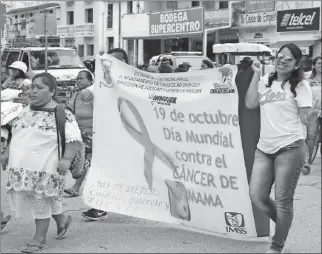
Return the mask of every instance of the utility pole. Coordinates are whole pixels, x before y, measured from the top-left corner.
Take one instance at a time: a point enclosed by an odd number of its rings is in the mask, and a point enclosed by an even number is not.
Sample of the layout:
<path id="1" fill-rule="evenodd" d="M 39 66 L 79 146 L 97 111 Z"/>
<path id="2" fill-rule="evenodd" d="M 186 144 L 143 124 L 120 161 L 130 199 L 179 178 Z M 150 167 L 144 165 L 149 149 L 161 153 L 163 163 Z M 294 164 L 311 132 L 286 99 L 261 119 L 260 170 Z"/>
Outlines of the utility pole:
<path id="1" fill-rule="evenodd" d="M 44 11 L 45 17 L 45 71 L 47 74 L 48 66 L 48 45 L 47 30 L 47 10 Z"/>
<path id="2" fill-rule="evenodd" d="M 1 3 L 0 4 L 0 43 L 1 45 L 2 36 L 4 36 L 3 31 L 4 31 L 4 27 L 6 22 L 5 12 L 6 14 L 6 5 Z"/>
<path id="3" fill-rule="evenodd" d="M 44 21 L 45 25 L 45 71 L 47 74 L 48 68 L 48 22 L 47 17 L 48 13 L 52 14 L 54 9 L 58 8 L 56 7 L 51 7 L 49 8 L 48 8 L 42 11 L 44 13 L 45 23 Z"/>
<path id="4" fill-rule="evenodd" d="M 119 15 L 118 22 L 119 23 L 118 26 L 119 24 L 118 31 L 118 47 L 121 48 L 122 48 L 123 44 L 122 46 L 121 39 L 121 17 L 122 19 L 121 14 L 121 3 L 123 2 L 119 1 L 118 6 L 118 11 L 119 13 L 118 17 Z"/>

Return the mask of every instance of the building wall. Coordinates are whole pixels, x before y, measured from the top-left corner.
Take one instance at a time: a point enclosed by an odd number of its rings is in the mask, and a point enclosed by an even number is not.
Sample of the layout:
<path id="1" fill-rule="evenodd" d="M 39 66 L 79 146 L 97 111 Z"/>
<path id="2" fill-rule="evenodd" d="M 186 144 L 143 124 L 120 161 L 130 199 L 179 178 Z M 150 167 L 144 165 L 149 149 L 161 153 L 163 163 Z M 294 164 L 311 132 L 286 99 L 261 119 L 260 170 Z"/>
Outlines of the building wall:
<path id="1" fill-rule="evenodd" d="M 45 14 L 38 11 L 24 11 L 17 13 L 7 15 L 4 35 L 6 36 L 5 40 L 10 39 L 16 39 L 17 37 L 36 38 L 40 36 L 45 36 Z M 54 13 L 47 13 L 47 33 L 49 36 L 53 36 L 57 34 L 57 26 L 56 17 L 57 9 L 52 11 Z M 30 6 L 24 6 L 22 2 L 21 5 L 11 5 L 11 7 L 19 6 L 19 8 L 24 8 Z"/>
<path id="2" fill-rule="evenodd" d="M 322 55 L 321 50 L 322 45 L 321 44 L 321 39 L 320 41 L 313 45 L 313 54 L 312 58 L 314 58 L 318 56 L 321 56 Z"/>
<path id="3" fill-rule="evenodd" d="M 313 0 L 299 0 L 297 1 L 277 1 L 276 5 L 276 9 L 279 10 L 296 9 L 306 8 L 319 7 L 321 6 L 321 1 Z"/>
<path id="4" fill-rule="evenodd" d="M 84 45 L 84 56 L 91 55 L 95 55 L 98 51 L 102 43 L 103 43 L 102 38 L 103 31 L 102 28 L 102 13 L 105 13 L 102 9 L 103 1 L 69 1 L 65 2 L 61 2 L 61 6 L 60 11 L 58 25 L 63 26 L 67 26 L 67 11 L 74 11 L 74 25 L 79 25 L 86 24 L 86 9 L 93 8 L 93 19 L 94 29 L 94 36 L 76 36 L 68 38 L 62 40 L 62 46 L 73 44 L 78 49 L 80 45 Z M 94 45 L 94 53 L 92 54 L 88 50 L 88 45 Z"/>
<path id="5" fill-rule="evenodd" d="M 107 28 L 107 22 L 105 26 L 106 27 L 105 32 L 105 37 L 114 37 L 114 47 L 123 47 L 122 40 L 120 37 L 119 29 L 120 27 L 120 17 L 122 17 L 122 15 L 127 14 L 127 2 L 115 2 L 117 3 L 113 3 L 113 27 L 111 28 Z M 106 20 L 107 18 L 107 13 L 108 3 L 106 3 L 106 7 L 104 8 L 106 11 Z M 104 46 L 105 50 L 107 50 L 107 40 Z M 127 24 L 130 25 L 134 25 L 132 24 Z"/>
<path id="6" fill-rule="evenodd" d="M 75 45 L 84 45 L 84 55 L 87 55 L 87 44 L 94 44 L 94 55 L 100 50 L 106 51 L 109 49 L 108 38 L 112 37 L 114 40 L 114 47 L 120 47 L 124 49 L 128 52 L 131 63 L 143 63 L 144 50 L 143 45 L 143 40 L 138 38 L 142 31 L 141 31 L 148 21 L 148 19 L 139 19 L 136 23 L 131 19 L 132 22 L 126 22 L 128 12 L 128 1 L 116 2 L 95 1 L 88 3 L 90 1 L 71 1 L 75 3 L 69 7 L 64 3 L 60 2 L 63 7 L 61 9 L 59 24 L 63 24 L 66 25 L 66 10 L 75 10 L 74 23 L 77 24 L 81 24 L 85 23 L 85 8 L 93 7 L 94 14 L 95 36 L 91 37 L 74 37 Z M 137 13 L 145 13 L 161 11 L 166 11 L 167 9 L 166 1 L 132 1 L 133 16 Z M 300 8 L 321 7 L 321 1 L 316 1 L 304 0 L 302 1 L 277 1 L 276 8 L 280 10 L 287 9 Z M 108 8 L 108 4 L 113 4 L 113 28 L 107 28 Z M 133 39 L 129 40 L 122 38 L 123 32 L 133 30 L 137 36 L 137 41 Z M 191 8 L 191 1 L 178 1 L 178 9 Z M 220 41 L 220 37 L 224 38 L 223 31 L 215 35 L 217 41 Z M 215 4 L 215 9 L 219 8 L 219 3 L 218 0 Z M 189 48 L 195 44 L 190 41 Z M 119 31 L 120 24 L 120 20 L 123 20 L 121 27 Z M 143 20 L 145 24 L 138 23 Z M 209 34 L 208 39 L 212 38 Z M 203 5 L 201 1 L 199 5 Z"/>

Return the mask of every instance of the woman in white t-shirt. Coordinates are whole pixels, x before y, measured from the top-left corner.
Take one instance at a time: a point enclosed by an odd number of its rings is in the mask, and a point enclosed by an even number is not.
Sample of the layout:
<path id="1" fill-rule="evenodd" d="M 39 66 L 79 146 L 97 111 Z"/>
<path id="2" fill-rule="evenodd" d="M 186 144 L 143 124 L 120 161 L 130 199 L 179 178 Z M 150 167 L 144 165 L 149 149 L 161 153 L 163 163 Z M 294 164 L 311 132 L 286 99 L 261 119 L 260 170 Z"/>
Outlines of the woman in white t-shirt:
<path id="1" fill-rule="evenodd" d="M 268 215 L 276 224 L 275 231 L 270 248 L 266 253 L 281 253 L 283 249 L 293 218 L 293 198 L 296 186 L 303 167 L 306 154 L 305 145 L 301 123 L 307 126 L 313 121 L 317 119 L 321 111 L 321 101 L 317 102 L 312 109 L 312 92 L 309 83 L 303 79 L 303 71 L 301 67 L 302 52 L 295 44 L 291 43 L 282 46 L 278 52 L 275 64 L 275 72 L 266 75 L 261 78 L 261 67 L 259 61 L 254 61 L 252 66 L 254 73 L 250 86 L 247 92 L 245 101 L 247 107 L 251 109 L 260 106 L 261 122 L 260 138 L 257 146 L 250 184 L 250 197 L 255 206 Z M 275 181 L 275 201 L 270 198 L 271 187 Z"/>

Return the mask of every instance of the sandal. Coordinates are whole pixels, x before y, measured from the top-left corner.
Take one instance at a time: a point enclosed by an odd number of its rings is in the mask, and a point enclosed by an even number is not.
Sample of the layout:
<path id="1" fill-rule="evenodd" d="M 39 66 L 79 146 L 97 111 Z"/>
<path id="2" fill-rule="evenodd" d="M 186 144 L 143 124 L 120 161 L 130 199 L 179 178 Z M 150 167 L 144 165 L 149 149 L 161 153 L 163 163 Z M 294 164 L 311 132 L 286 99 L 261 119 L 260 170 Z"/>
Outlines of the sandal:
<path id="1" fill-rule="evenodd" d="M 4 229 L 4 228 L 10 220 L 11 219 L 11 215 L 9 215 L 5 217 L 1 222 L 1 230 Z"/>
<path id="2" fill-rule="evenodd" d="M 31 245 L 27 244 L 21 251 L 23 253 L 35 253 L 43 250 L 49 247 L 47 246 L 49 245 L 44 244 L 40 245 Z"/>
<path id="3" fill-rule="evenodd" d="M 79 192 L 77 192 L 72 189 L 66 189 L 63 191 L 72 197 L 78 197 L 79 196 Z"/>
<path id="4" fill-rule="evenodd" d="M 56 239 L 59 240 L 61 240 L 65 235 L 66 234 L 69 227 L 73 219 L 72 216 L 68 215 L 67 221 L 66 222 L 64 228 L 63 228 L 57 230 L 57 235 Z"/>

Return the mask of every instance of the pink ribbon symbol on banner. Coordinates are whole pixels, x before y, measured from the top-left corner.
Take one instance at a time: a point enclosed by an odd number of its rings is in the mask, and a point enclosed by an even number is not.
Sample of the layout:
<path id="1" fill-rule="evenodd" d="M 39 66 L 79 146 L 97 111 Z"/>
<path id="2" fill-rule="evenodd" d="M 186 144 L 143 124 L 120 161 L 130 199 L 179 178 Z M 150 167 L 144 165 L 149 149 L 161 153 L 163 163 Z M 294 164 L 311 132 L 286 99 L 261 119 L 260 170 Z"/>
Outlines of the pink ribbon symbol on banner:
<path id="1" fill-rule="evenodd" d="M 150 189 L 152 188 L 153 178 L 152 170 L 153 166 L 154 159 L 155 155 L 158 158 L 171 169 L 176 171 L 176 168 L 174 164 L 171 160 L 162 150 L 152 143 L 149 134 L 142 118 L 140 114 L 134 105 L 128 100 L 122 98 L 118 98 L 118 108 L 120 115 L 121 121 L 125 128 L 128 133 L 139 143 L 145 148 L 144 157 L 144 175 L 146 179 Z M 124 116 L 124 111 L 123 113 L 121 107 L 123 103 L 127 105 L 139 125 L 140 131 L 136 130 L 127 120 Z"/>

